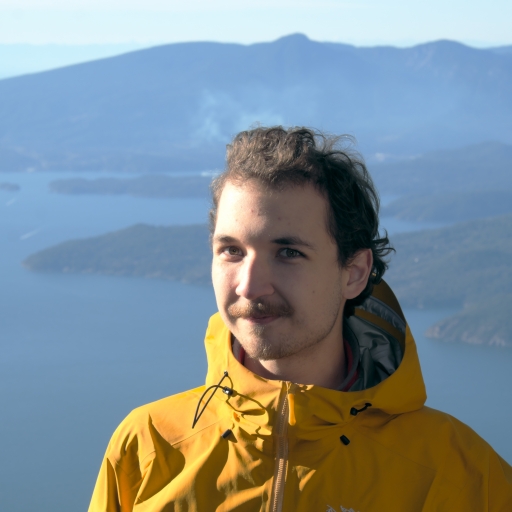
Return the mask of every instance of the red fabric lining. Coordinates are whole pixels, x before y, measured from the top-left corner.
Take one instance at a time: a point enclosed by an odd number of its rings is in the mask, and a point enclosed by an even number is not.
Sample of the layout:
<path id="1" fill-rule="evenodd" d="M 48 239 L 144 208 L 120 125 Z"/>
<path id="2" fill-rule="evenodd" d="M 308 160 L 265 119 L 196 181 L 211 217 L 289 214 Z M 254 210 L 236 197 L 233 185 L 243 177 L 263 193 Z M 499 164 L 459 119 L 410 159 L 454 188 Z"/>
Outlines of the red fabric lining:
<path id="1" fill-rule="evenodd" d="M 343 341 L 347 364 L 346 365 L 347 370 L 346 373 L 348 375 L 352 369 L 354 363 L 353 358 L 353 354 L 352 349 L 349 342 L 345 338 Z M 352 378 L 341 391 L 348 391 L 353 384 L 354 384 L 358 377 L 358 369 L 356 369 Z"/>
<path id="2" fill-rule="evenodd" d="M 347 376 L 349 374 L 352 368 L 353 362 L 353 354 L 352 349 L 349 342 L 345 339 L 343 340 L 346 359 Z M 239 344 L 238 362 L 244 366 L 245 366 L 245 351 L 241 345 Z M 358 371 L 357 368 L 352 378 L 341 391 L 348 391 L 357 379 L 358 377 Z"/>
<path id="3" fill-rule="evenodd" d="M 245 351 L 241 345 L 240 343 L 239 346 L 239 351 L 238 358 L 238 362 L 244 366 L 245 366 Z"/>

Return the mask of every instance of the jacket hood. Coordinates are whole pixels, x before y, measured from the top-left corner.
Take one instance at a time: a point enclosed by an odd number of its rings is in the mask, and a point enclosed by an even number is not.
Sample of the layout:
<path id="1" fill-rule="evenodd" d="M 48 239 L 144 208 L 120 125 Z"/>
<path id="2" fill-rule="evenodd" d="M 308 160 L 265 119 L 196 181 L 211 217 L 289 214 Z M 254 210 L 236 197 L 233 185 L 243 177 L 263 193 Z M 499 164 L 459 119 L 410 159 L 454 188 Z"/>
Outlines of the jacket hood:
<path id="1" fill-rule="evenodd" d="M 387 284 L 382 281 L 374 290 L 373 295 L 345 322 L 344 332 L 358 348 L 354 364 L 358 361 L 360 376 L 350 391 L 339 391 L 312 385 L 305 385 L 276 380 L 269 380 L 254 374 L 237 361 L 232 352 L 231 334 L 218 313 L 211 317 L 205 339 L 208 362 L 207 387 L 218 384 L 227 371 L 222 385 L 235 390 L 231 397 L 219 392 L 214 395 L 219 414 L 227 417 L 250 434 L 266 437 L 271 435 L 282 397 L 286 394 L 289 403 L 288 434 L 293 438 L 308 440 L 320 439 L 330 430 L 349 425 L 356 420 L 375 425 L 387 422 L 391 416 L 420 409 L 426 401 L 426 393 L 414 340 L 395 296 Z"/>

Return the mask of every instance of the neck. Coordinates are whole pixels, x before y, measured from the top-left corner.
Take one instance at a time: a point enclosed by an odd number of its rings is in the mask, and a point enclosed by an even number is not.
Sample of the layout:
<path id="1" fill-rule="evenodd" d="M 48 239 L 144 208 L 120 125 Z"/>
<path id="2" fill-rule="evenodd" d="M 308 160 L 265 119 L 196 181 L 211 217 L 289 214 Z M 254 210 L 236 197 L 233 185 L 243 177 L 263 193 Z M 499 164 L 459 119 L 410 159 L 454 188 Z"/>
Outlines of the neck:
<path id="1" fill-rule="evenodd" d="M 245 367 L 254 373 L 266 379 L 287 381 L 299 384 L 314 385 L 337 390 L 346 376 L 346 360 L 343 342 L 342 317 L 326 338 L 294 355 L 276 360 L 267 360 L 253 359 L 246 354 L 243 363 Z M 240 352 L 240 343 L 234 338 L 233 349 L 235 356 Z"/>

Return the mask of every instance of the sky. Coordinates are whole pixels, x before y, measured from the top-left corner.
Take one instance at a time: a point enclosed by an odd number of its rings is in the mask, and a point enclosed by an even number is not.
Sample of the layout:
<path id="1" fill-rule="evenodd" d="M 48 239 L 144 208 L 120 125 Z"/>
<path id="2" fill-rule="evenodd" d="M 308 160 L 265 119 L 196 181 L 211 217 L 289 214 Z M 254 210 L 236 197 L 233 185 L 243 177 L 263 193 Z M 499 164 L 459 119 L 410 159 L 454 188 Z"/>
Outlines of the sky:
<path id="1" fill-rule="evenodd" d="M 82 45 L 87 44 L 136 44 L 145 45 L 202 40 L 226 42 L 250 43 L 274 40 L 284 35 L 300 32 L 314 40 L 340 42 L 364 46 L 382 45 L 407 46 L 440 39 L 452 39 L 477 47 L 512 45 L 512 0 L 367 0 L 151 0 L 0 0 L 0 44 L 13 43 Z"/>

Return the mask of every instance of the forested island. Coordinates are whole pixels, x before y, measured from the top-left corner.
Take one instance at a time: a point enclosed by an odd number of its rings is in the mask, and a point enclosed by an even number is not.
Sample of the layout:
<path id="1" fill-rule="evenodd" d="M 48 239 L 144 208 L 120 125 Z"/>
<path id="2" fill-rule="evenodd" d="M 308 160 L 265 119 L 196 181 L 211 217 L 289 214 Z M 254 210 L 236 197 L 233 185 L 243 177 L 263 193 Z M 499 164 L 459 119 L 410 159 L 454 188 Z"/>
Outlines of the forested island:
<path id="1" fill-rule="evenodd" d="M 460 193 L 480 191 L 512 190 L 512 145 L 495 142 L 486 142 L 447 150 L 426 152 L 415 157 L 394 159 L 390 158 L 379 164 L 372 165 L 370 169 L 381 193 L 403 196 L 412 195 L 437 195 L 449 193 Z"/>
<path id="2" fill-rule="evenodd" d="M 1 182 L 0 185 L 0 190 L 2 190 L 10 192 L 16 192 L 20 190 L 20 186 L 18 184 L 7 182 Z"/>
<path id="3" fill-rule="evenodd" d="M 209 186 L 212 179 L 212 175 L 198 175 L 174 177 L 162 174 L 150 174 L 132 178 L 105 178 L 89 179 L 77 178 L 57 180 L 50 182 L 49 187 L 51 192 L 62 194 L 77 195 L 89 194 L 102 195 L 126 195 L 142 197 L 164 198 L 191 197 L 206 197 L 209 192 Z"/>
<path id="4" fill-rule="evenodd" d="M 463 223 L 440 229 L 394 235 L 391 240 L 397 251 L 391 262 L 387 278 L 404 307 L 427 308 L 448 308 L 461 307 L 462 311 L 430 328 L 428 332 L 429 336 L 445 340 L 502 345 L 512 344 L 512 317 L 511 313 L 512 292 L 512 215 L 508 215 Z"/>
<path id="5" fill-rule="evenodd" d="M 510 190 L 483 190 L 464 192 L 450 192 L 442 194 L 411 195 L 398 198 L 382 208 L 381 215 L 393 217 L 404 220 L 418 222 L 444 222 L 451 223 L 496 216 L 512 213 L 512 189 Z"/>
<path id="6" fill-rule="evenodd" d="M 509 311 L 512 300 L 512 215 L 459 224 L 441 229 L 395 235 L 391 239 L 398 253 L 392 258 L 387 278 L 404 307 L 423 308 L 462 308 L 459 313 L 432 326 L 427 333 L 430 337 L 453 341 L 500 345 L 512 344 L 512 316 Z M 47 272 L 115 275 L 175 280 L 209 286 L 211 258 L 207 227 L 203 225 L 158 227 L 141 224 L 119 231 L 88 239 L 69 241 L 36 253 L 25 260 L 24 265 L 32 271 Z"/>
<path id="7" fill-rule="evenodd" d="M 208 286 L 210 280 L 211 252 L 207 225 L 172 226 L 162 227 L 139 224 L 122 230 L 91 238 L 68 241 L 38 252 L 28 257 L 22 264 L 30 270 L 41 272 L 95 274 L 138 277 L 172 280 Z"/>

